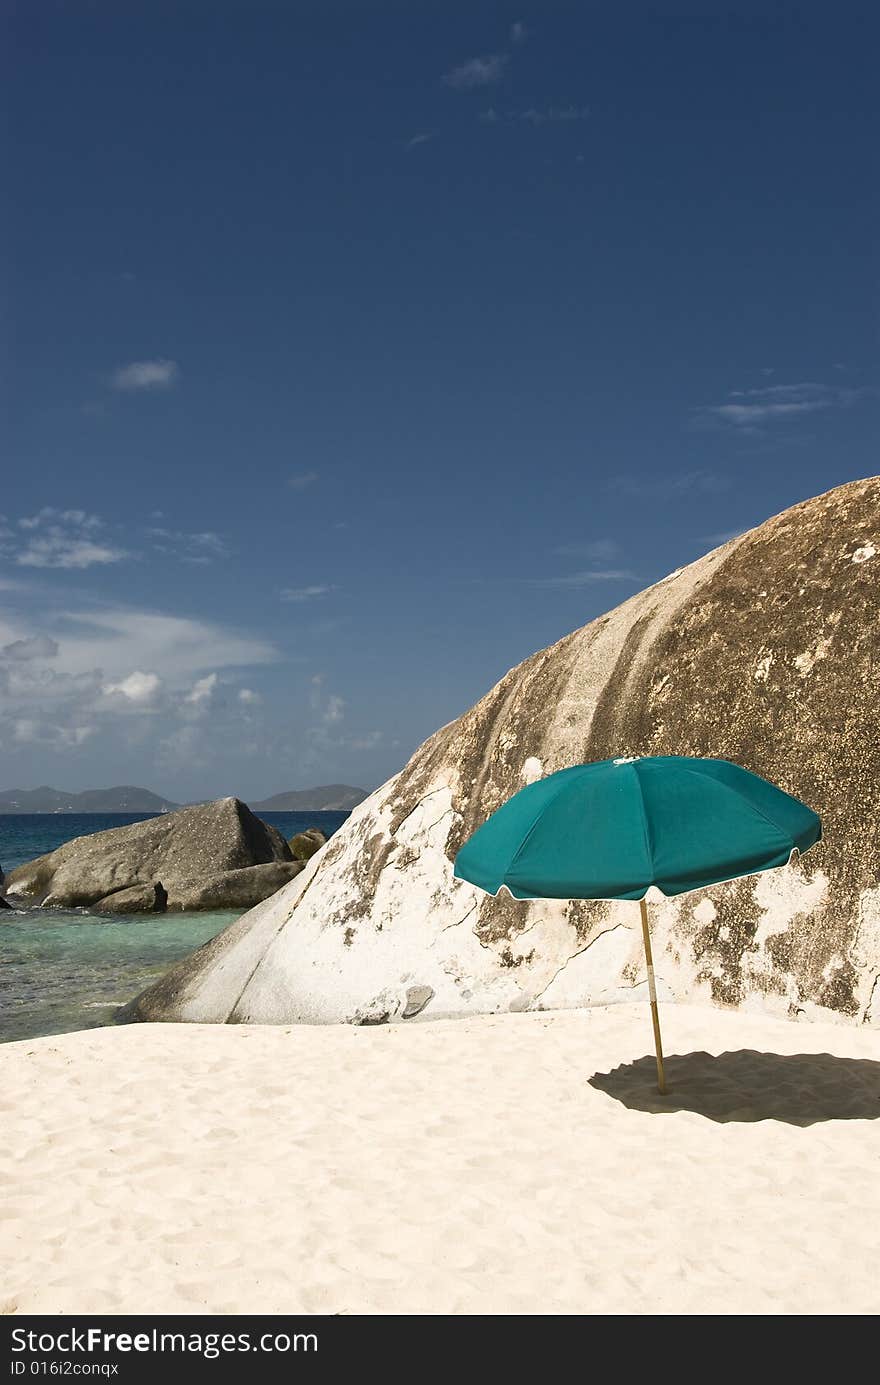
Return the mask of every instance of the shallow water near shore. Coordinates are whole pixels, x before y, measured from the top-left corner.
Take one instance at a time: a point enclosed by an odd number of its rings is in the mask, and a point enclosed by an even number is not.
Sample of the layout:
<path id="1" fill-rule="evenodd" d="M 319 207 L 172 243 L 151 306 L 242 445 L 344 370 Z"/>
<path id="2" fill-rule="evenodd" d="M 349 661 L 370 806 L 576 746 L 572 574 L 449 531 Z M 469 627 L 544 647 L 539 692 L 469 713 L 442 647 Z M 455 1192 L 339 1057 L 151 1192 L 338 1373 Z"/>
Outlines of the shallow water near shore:
<path id="1" fill-rule="evenodd" d="M 0 914 L 0 1042 L 97 1027 L 113 1023 L 116 1009 L 160 977 L 174 961 L 192 952 L 240 916 L 240 911 L 110 916 L 100 916 L 81 910 L 31 910 Z"/>
<path id="2" fill-rule="evenodd" d="M 0 1043 L 114 1024 L 115 1011 L 160 977 L 174 963 L 217 935 L 241 914 L 241 910 L 158 914 L 98 915 L 87 910 L 33 909 L 0 912 Z M 144 820 L 153 814 L 0 814 L 0 863 L 7 871 L 78 836 Z M 331 836 L 349 816 L 344 812 L 261 813 L 288 838 L 314 824 Z"/>

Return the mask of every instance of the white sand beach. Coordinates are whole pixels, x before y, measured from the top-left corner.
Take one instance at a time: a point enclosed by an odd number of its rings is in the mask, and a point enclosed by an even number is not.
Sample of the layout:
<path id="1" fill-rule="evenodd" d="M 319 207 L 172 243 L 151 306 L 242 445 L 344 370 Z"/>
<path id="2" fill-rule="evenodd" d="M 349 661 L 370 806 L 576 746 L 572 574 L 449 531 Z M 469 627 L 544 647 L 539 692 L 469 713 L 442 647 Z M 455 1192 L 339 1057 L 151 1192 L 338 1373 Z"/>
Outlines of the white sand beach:
<path id="1" fill-rule="evenodd" d="M 25 1041 L 0 1047 L 1 1306 L 6 1313 L 238 1312 L 384 1314 L 865 1314 L 880 1309 L 875 1253 L 880 1210 L 880 1031 L 780 1022 L 759 1015 L 668 1005 L 662 1011 L 671 1092 L 656 1094 L 648 1011 L 632 1005 L 595 1010 L 494 1016 L 386 1027 L 131 1026 Z"/>

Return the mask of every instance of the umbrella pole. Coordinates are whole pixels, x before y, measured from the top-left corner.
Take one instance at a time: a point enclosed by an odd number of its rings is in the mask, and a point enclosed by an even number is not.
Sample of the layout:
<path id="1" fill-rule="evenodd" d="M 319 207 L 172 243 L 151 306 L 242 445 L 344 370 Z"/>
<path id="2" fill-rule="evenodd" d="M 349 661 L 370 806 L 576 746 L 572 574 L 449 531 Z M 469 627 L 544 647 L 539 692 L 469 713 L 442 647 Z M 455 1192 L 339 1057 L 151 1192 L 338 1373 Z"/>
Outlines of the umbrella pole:
<path id="1" fill-rule="evenodd" d="M 655 982 L 647 906 L 643 897 L 640 904 L 643 938 L 646 961 L 651 1013 L 654 1034 L 657 1070 L 658 1089 L 661 1094 L 666 1092 L 661 1037 Z"/>

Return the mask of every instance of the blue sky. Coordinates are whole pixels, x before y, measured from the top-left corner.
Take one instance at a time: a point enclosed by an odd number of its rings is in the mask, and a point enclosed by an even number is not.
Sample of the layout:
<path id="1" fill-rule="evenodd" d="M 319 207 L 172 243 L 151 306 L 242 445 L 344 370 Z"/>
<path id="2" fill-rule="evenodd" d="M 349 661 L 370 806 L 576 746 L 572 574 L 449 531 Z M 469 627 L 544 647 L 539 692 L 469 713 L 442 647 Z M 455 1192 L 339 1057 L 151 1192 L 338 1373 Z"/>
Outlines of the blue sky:
<path id="1" fill-rule="evenodd" d="M 877 13 L 869 5 L 372 3 L 37 3 L 4 8 L 13 218 L 4 253 L 9 387 L 0 534 L 0 785 L 141 783 L 178 798 L 232 793 L 254 798 L 289 787 L 340 780 L 372 787 L 400 767 L 426 735 L 467 708 L 511 666 L 736 532 L 803 498 L 877 469 Z"/>

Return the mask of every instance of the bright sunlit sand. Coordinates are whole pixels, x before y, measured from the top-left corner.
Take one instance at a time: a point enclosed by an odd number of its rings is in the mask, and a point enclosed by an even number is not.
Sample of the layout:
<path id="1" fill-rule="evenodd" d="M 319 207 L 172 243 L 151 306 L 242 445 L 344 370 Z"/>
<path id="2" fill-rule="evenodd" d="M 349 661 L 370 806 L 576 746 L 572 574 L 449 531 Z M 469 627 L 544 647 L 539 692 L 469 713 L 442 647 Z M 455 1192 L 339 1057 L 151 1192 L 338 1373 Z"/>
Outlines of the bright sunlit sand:
<path id="1" fill-rule="evenodd" d="M 649 1014 L 644 1006 L 485 1017 L 388 1027 L 133 1026 L 24 1041 L 0 1047 L 1 1306 L 7 1313 L 561 1313 L 832 1314 L 877 1312 L 876 1233 L 880 1213 L 880 1033 L 669 1005 L 662 1010 L 670 1094 L 656 1093 Z"/>

